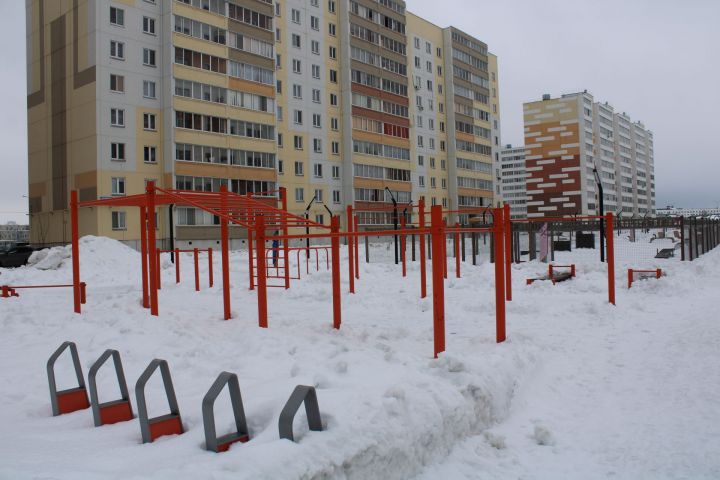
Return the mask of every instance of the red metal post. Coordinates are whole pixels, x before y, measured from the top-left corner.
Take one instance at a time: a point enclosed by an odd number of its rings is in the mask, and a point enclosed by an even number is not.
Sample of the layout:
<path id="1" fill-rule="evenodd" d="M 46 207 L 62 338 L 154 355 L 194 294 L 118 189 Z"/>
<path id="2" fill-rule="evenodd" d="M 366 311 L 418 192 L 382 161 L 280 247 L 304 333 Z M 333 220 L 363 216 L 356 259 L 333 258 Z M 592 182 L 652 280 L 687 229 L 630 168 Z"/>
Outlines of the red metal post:
<path id="1" fill-rule="evenodd" d="M 633 279 L 633 269 L 628 269 L 628 289 L 630 289 L 632 285 Z"/>
<path id="2" fill-rule="evenodd" d="M 420 264 L 421 297 L 422 298 L 426 298 L 427 294 L 426 281 L 426 233 L 419 234 Z M 419 202 L 419 228 L 424 232 L 425 224 L 425 203 L 422 197 Z"/>
<path id="3" fill-rule="evenodd" d="M 148 264 L 147 221 L 147 210 L 145 206 L 140 206 L 140 220 L 141 252 L 142 260 L 141 258 L 142 268 L 142 304 L 144 308 L 149 308 L 149 297 L 148 274 Z"/>
<path id="4" fill-rule="evenodd" d="M 444 278 L 443 280 L 444 269 L 442 264 L 444 260 L 443 245 L 445 242 L 445 237 L 444 222 L 442 216 L 442 206 L 436 205 L 431 207 L 431 237 L 432 259 L 432 278 L 433 312 L 434 352 L 434 357 L 437 358 L 438 354 L 445 350 L 445 329 Z"/>
<path id="5" fill-rule="evenodd" d="M 179 249 L 175 249 L 175 260 L 176 280 L 176 284 L 180 284 L 180 251 Z"/>
<path id="6" fill-rule="evenodd" d="M 85 282 L 81 282 L 80 284 L 81 304 L 86 304 L 86 284 Z"/>
<path id="7" fill-rule="evenodd" d="M 506 203 L 504 206 L 504 218 L 505 222 L 504 226 L 505 246 L 505 265 L 506 269 L 505 274 L 505 292 L 507 301 L 512 301 L 512 226 L 510 209 L 510 205 Z"/>
<path id="8" fill-rule="evenodd" d="M 456 267 L 456 278 L 461 278 L 460 265 L 460 235 L 457 231 L 454 234 L 454 252 Z M 455 228 L 459 228 L 459 223 L 455 222 Z"/>
<path id="9" fill-rule="evenodd" d="M 359 237 L 356 237 L 354 244 L 355 249 L 354 253 L 355 261 L 354 266 L 356 279 L 360 279 L 360 273 L 359 264 L 360 266 L 359 257 Z M 359 219 L 356 215 L 354 218 L 354 230 L 357 234 L 359 231 Z"/>
<path id="10" fill-rule="evenodd" d="M 224 319 L 228 321 L 231 317 L 230 288 L 229 275 L 229 235 L 228 220 L 222 216 L 220 220 L 221 226 L 221 248 L 222 252 L 221 259 L 222 268 L 223 290 Z M 223 184 L 221 187 L 221 208 L 223 212 L 227 212 L 227 187 Z"/>
<path id="11" fill-rule="evenodd" d="M 448 276 L 447 271 L 447 237 L 444 227 L 443 230 L 442 246 L 443 270 L 443 279 L 447 279 Z M 443 219 L 443 223 L 447 220 Z M 433 252 L 433 257 L 434 255 L 434 250 Z"/>
<path id="12" fill-rule="evenodd" d="M 194 248 L 193 250 L 194 262 L 195 284 L 195 290 L 198 291 L 200 290 L 200 286 L 199 265 L 199 252 L 198 248 Z"/>
<path id="13" fill-rule="evenodd" d="M 79 229 L 78 206 L 78 193 L 76 189 L 71 192 L 71 236 L 72 244 L 71 248 L 72 254 L 73 295 L 74 312 L 80 314 L 81 310 L 80 275 L 79 252 Z"/>
<path id="14" fill-rule="evenodd" d="M 656 271 L 656 278 L 659 279 L 661 278 L 662 274 L 662 269 L 659 269 L 659 267 Z"/>
<path id="15" fill-rule="evenodd" d="M 147 222 L 148 230 L 148 244 L 150 264 L 150 303 L 151 315 L 158 316 L 159 309 L 158 302 L 158 290 L 157 281 L 159 274 L 157 270 L 158 265 L 156 261 L 157 256 L 155 222 L 155 181 L 148 181 L 146 188 Z"/>
<path id="16" fill-rule="evenodd" d="M 354 294 L 355 292 L 354 282 L 355 278 L 354 270 L 355 266 L 354 248 L 354 241 L 356 240 L 353 235 L 353 209 L 352 205 L 348 205 L 346 214 L 347 218 L 347 228 L 348 236 L 347 234 L 348 255 L 349 291 Z"/>
<path id="17" fill-rule="evenodd" d="M 256 234 L 257 272 L 258 276 L 257 289 L 258 315 L 259 326 L 262 328 L 268 328 L 267 307 L 267 293 L 266 272 L 265 229 L 265 218 L 261 215 L 256 215 Z"/>
<path id="18" fill-rule="evenodd" d="M 283 249 L 285 260 L 285 289 L 290 289 L 290 271 L 289 248 L 289 239 L 285 238 L 283 241 Z M 287 189 L 284 187 L 280 187 L 280 191 L 282 203 L 282 207 L 283 211 L 288 212 L 287 197 Z M 286 236 L 289 234 L 289 231 L 287 219 L 283 219 L 283 235 Z"/>
<path id="19" fill-rule="evenodd" d="M 209 279 L 209 287 L 212 288 L 214 284 L 213 263 L 213 252 L 212 248 L 208 248 L 208 257 Z"/>
<path id="20" fill-rule="evenodd" d="M 609 303 L 615 305 L 615 269 L 614 248 L 613 225 L 613 213 L 606 213 L 606 244 L 607 254 L 606 256 L 608 272 L 608 295 Z"/>
<path id="21" fill-rule="evenodd" d="M 248 238 L 248 244 L 249 266 L 249 289 L 254 291 L 255 285 L 255 277 L 254 268 L 253 261 L 254 263 L 253 254 L 254 254 L 253 249 L 253 234 L 252 229 L 248 228 L 247 232 Z"/>
<path id="22" fill-rule="evenodd" d="M 159 290 L 161 290 L 161 251 L 157 249 L 156 267 L 157 279 L 156 283 L 158 291 Z"/>
<path id="23" fill-rule="evenodd" d="M 495 269 L 496 307 L 496 339 L 497 343 L 505 342 L 506 338 L 505 305 L 505 291 L 504 239 L 503 235 L 506 234 L 504 226 L 504 212 L 503 208 L 495 208 L 493 211 L 493 231 L 494 237 L 495 259 L 494 265 Z"/>
<path id="24" fill-rule="evenodd" d="M 331 230 L 332 234 L 331 243 L 332 265 L 332 279 L 333 301 L 333 327 L 338 330 L 341 325 L 341 295 L 340 256 L 340 240 L 338 236 L 340 229 L 340 220 L 338 216 L 333 216 L 331 222 Z"/>
<path id="25" fill-rule="evenodd" d="M 402 267 L 402 276 L 406 277 L 407 273 L 406 262 L 406 242 L 405 229 L 406 221 L 404 213 L 401 219 L 401 230 L 400 243 Z"/>

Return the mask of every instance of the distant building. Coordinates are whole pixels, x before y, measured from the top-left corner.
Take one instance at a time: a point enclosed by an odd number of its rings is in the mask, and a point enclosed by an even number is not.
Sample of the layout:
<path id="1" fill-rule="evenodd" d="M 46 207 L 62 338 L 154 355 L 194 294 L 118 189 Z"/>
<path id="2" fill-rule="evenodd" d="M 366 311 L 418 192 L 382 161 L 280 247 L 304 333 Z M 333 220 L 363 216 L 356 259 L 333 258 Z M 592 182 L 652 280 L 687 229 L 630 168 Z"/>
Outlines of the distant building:
<path id="1" fill-rule="evenodd" d="M 657 209 L 657 216 L 677 217 L 681 216 L 690 217 L 701 217 L 720 216 L 720 207 L 716 208 L 677 208 L 673 206 L 668 206 L 664 208 Z"/>
<path id="2" fill-rule="evenodd" d="M 500 152 L 500 160 L 497 175 L 497 187 L 503 202 L 509 204 L 511 209 L 511 218 L 527 218 L 527 200 L 525 154 L 525 146 L 515 147 L 511 145 L 506 145 Z"/>
<path id="3" fill-rule="evenodd" d="M 13 222 L 9 222 L 4 225 L 0 225 L 0 249 L 18 243 L 25 243 L 29 242 L 29 225 L 19 225 Z"/>
<path id="4" fill-rule="evenodd" d="M 593 96 L 585 91 L 566 95 L 554 99 L 545 94 L 542 100 L 524 104 L 528 217 L 584 215 L 599 213 L 596 182 L 593 170 L 596 166 L 603 187 L 605 212 L 623 213 L 625 217 L 655 215 L 655 191 L 653 135 L 641 122 L 632 122 L 625 113 L 616 113 L 611 105 L 594 102 Z"/>

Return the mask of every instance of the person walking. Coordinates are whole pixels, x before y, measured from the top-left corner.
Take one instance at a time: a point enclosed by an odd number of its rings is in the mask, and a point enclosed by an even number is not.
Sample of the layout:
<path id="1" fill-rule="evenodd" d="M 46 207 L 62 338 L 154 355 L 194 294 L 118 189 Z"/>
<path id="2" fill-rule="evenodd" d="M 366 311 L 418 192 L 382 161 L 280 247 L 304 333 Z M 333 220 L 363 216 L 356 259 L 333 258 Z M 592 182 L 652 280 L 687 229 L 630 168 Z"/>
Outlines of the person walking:
<path id="1" fill-rule="evenodd" d="M 277 268 L 278 264 L 279 244 L 279 240 L 275 238 L 272 242 L 273 267 Z M 280 233 L 276 230 L 273 235 L 276 236 Z"/>

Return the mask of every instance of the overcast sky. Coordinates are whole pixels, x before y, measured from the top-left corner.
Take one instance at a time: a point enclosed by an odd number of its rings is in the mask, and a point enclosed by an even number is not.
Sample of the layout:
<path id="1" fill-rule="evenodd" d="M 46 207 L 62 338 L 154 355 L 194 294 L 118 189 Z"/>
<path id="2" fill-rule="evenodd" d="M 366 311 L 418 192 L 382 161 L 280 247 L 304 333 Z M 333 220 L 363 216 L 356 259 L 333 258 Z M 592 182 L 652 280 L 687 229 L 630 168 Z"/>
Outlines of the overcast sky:
<path id="1" fill-rule="evenodd" d="M 453 25 L 486 42 L 499 59 L 503 143 L 521 144 L 523 140 L 522 102 L 537 100 L 546 92 L 554 96 L 586 89 L 600 101 L 606 101 L 635 120 L 640 120 L 654 132 L 657 206 L 711 207 L 720 205 L 720 170 L 717 143 L 720 127 L 716 112 L 720 110 L 720 0 L 530 0 L 406 0 L 409 10 L 441 26 Z M 0 155 L 0 224 L 10 220 L 26 223 L 27 201 L 27 155 L 25 13 L 24 0 L 0 0 L 0 44 L 2 48 L 0 67 L 0 141 L 3 146 Z"/>

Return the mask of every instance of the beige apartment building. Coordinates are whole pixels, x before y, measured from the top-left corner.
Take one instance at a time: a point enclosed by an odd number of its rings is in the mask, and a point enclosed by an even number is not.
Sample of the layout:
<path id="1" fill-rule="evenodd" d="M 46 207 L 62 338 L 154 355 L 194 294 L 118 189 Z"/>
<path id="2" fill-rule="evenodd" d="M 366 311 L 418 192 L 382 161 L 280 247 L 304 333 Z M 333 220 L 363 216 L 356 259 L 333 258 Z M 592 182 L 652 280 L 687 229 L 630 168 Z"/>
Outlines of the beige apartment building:
<path id="1" fill-rule="evenodd" d="M 416 203 L 423 196 L 427 205 L 440 204 L 452 210 L 489 205 L 493 203 L 492 164 L 500 138 L 497 59 L 487 51 L 487 45 L 453 27 L 441 28 L 407 11 L 404 1 L 387 0 L 26 0 L 27 16 L 29 188 L 32 243 L 60 243 L 69 242 L 69 190 L 77 189 L 82 200 L 142 193 L 150 179 L 163 188 L 218 191 L 223 184 L 236 193 L 276 198 L 279 186 L 287 189 L 289 210 L 328 225 L 330 214 L 343 216 L 348 205 L 355 206 L 364 229 L 391 225 L 391 215 L 375 211 L 379 205 Z M 172 236 L 176 244 L 213 245 L 220 236 L 216 218 L 202 211 L 181 207 L 158 210 L 158 238 L 165 243 Z M 109 236 L 133 245 L 138 241 L 140 220 L 136 209 L 102 207 L 82 210 L 80 233 Z M 237 227 L 230 232 L 234 248 L 240 245 L 244 232 Z"/>

